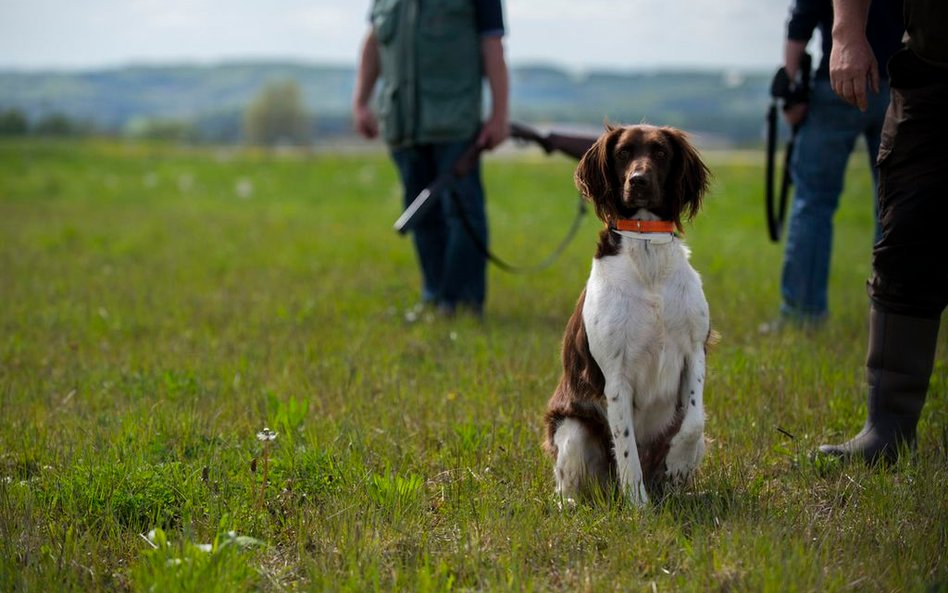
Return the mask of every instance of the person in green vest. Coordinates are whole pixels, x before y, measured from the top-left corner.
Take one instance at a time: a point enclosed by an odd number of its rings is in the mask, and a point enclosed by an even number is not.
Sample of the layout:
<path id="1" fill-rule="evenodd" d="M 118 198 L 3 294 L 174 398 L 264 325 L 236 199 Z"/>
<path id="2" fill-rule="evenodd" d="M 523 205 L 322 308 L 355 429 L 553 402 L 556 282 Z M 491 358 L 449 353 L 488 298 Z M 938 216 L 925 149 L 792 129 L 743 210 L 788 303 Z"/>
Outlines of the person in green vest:
<path id="1" fill-rule="evenodd" d="M 449 170 L 472 140 L 489 151 L 508 137 L 508 77 L 502 41 L 505 30 L 500 0 L 373 0 L 369 30 L 361 48 L 353 105 L 354 127 L 359 134 L 370 139 L 382 134 L 401 178 L 406 206 L 438 176 Z M 459 200 L 441 199 L 415 227 L 413 238 L 422 274 L 422 303 L 450 316 L 460 309 L 481 317 L 486 297 L 486 257 L 470 237 L 458 212 L 460 206 L 482 245 L 488 244 L 488 228 L 479 163 L 468 175 L 453 186 Z M 482 121 L 483 81 L 486 77 L 490 91 L 490 115 Z M 378 85 L 377 112 L 371 106 Z"/>

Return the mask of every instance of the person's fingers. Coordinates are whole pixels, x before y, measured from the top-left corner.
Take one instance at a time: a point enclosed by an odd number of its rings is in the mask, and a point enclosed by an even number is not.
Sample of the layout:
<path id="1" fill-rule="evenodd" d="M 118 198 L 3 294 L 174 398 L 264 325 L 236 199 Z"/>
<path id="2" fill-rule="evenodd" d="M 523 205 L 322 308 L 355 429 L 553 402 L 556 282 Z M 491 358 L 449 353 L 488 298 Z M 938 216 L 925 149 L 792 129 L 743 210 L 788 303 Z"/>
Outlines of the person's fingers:
<path id="1" fill-rule="evenodd" d="M 848 103 L 856 107 L 857 103 L 854 80 L 852 78 L 844 78 L 841 82 L 839 95 Z"/>
<path id="2" fill-rule="evenodd" d="M 843 83 L 843 96 L 847 102 L 854 106 L 857 105 L 857 101 L 855 87 L 855 81 L 851 78 L 846 78 Z"/>
<path id="3" fill-rule="evenodd" d="M 868 104 L 868 90 L 869 82 L 867 76 L 853 79 L 853 86 L 857 108 L 864 112 L 867 110 Z"/>
<path id="4" fill-rule="evenodd" d="M 488 144 L 490 136 L 489 135 L 489 130 L 487 126 L 484 126 L 481 130 L 478 136 L 477 143 L 478 147 L 483 148 L 489 148 Z"/>
<path id="5" fill-rule="evenodd" d="M 807 111 L 807 103 L 799 103 L 783 111 L 784 118 L 788 125 L 794 127 L 800 124 L 805 119 Z"/>

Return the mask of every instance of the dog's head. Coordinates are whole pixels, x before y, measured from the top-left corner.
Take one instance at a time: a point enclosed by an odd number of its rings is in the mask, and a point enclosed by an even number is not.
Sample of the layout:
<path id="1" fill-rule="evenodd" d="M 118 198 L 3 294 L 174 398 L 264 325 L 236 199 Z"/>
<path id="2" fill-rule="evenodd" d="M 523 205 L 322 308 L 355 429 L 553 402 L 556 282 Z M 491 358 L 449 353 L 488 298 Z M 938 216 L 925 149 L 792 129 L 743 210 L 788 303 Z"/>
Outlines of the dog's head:
<path id="1" fill-rule="evenodd" d="M 581 159 L 574 176 L 576 185 L 584 197 L 594 203 L 599 218 L 608 224 L 619 218 L 632 218 L 639 209 L 646 209 L 661 219 L 674 222 L 680 231 L 682 222 L 691 219 L 698 211 L 710 181 L 710 172 L 683 132 L 674 128 L 645 125 L 627 126 L 607 126 L 606 130 Z"/>

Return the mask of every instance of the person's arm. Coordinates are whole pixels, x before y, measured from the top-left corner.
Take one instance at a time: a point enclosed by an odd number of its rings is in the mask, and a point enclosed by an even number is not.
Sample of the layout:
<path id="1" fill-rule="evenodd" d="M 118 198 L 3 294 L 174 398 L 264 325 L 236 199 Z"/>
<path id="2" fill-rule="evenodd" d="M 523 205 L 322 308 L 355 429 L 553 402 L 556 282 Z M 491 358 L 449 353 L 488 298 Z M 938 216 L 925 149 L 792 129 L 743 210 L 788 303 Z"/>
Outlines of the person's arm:
<path id="1" fill-rule="evenodd" d="M 796 80 L 798 76 L 806 49 L 815 29 L 826 17 L 831 8 L 827 0 L 793 0 L 789 12 L 786 29 L 786 39 L 784 49 L 784 69 L 790 80 Z M 807 111 L 807 102 L 800 102 L 783 111 L 784 118 L 791 127 L 796 127 L 805 119 Z"/>
<path id="2" fill-rule="evenodd" d="M 361 49 L 354 94 L 353 105 L 353 121 L 355 129 L 362 136 L 369 139 L 375 138 L 378 134 L 378 123 L 370 105 L 375 84 L 380 74 L 380 60 L 377 42 L 374 31 L 370 30 L 365 39 Z"/>
<path id="3" fill-rule="evenodd" d="M 784 67 L 790 79 L 796 79 L 806 47 L 818 25 L 828 19 L 831 8 L 828 0 L 793 0 L 789 13 L 786 28 L 786 41 L 784 51 Z"/>
<path id="4" fill-rule="evenodd" d="M 508 108 L 509 81 L 502 39 L 501 35 L 488 35 L 481 38 L 480 47 L 485 74 L 490 88 L 491 96 L 491 115 L 483 126 L 478 137 L 478 144 L 488 150 L 492 149 L 501 143 L 509 136 Z"/>
<path id="5" fill-rule="evenodd" d="M 830 76 L 833 89 L 843 99 L 863 111 L 867 110 L 867 86 L 871 86 L 874 92 L 879 93 L 879 75 L 877 62 L 866 36 L 866 27 L 870 0 L 834 0 L 833 48 L 830 59 Z"/>
<path id="6" fill-rule="evenodd" d="M 807 42 L 788 38 L 785 43 L 784 60 L 784 69 L 791 80 L 795 80 L 800 69 L 803 56 L 806 51 Z M 807 102 L 800 102 L 783 110 L 783 117 L 792 128 L 802 123 L 806 116 L 808 106 Z"/>

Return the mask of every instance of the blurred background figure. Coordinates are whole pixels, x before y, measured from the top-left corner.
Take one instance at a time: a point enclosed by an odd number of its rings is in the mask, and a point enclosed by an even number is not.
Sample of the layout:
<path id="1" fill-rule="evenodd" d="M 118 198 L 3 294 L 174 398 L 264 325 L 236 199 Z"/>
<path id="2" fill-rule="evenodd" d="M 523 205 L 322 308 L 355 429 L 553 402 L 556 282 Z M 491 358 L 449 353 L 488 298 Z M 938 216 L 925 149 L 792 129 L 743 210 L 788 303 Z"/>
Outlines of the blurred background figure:
<path id="1" fill-rule="evenodd" d="M 485 149 L 493 149 L 508 136 L 508 77 L 503 46 L 504 25 L 501 0 L 471 0 L 467 2 L 422 2 L 402 0 L 374 2 L 371 13 L 371 26 L 361 49 L 353 107 L 354 124 L 357 132 L 368 139 L 377 136 L 380 130 L 402 179 L 406 207 L 429 184 L 452 167 L 473 139 Z M 479 164 L 453 186 L 457 201 L 445 196 L 414 226 L 413 237 L 422 275 L 421 302 L 451 316 L 459 307 L 480 317 L 486 296 L 486 258 L 465 228 L 458 208 L 462 208 L 481 246 L 488 243 L 488 227 Z M 486 77 L 490 88 L 491 114 L 482 125 L 482 81 Z M 377 117 L 370 105 L 377 79 L 381 78 Z"/>
<path id="2" fill-rule="evenodd" d="M 878 152 L 883 119 L 888 102 L 887 81 L 884 73 L 880 82 L 883 92 L 870 98 L 865 112 L 858 110 L 835 95 L 829 81 L 829 62 L 832 46 L 833 0 L 793 0 L 787 25 L 784 66 L 790 79 L 796 79 L 808 43 L 815 30 L 819 29 L 822 45 L 822 55 L 815 73 L 809 100 L 796 104 L 783 112 L 789 126 L 801 125 L 790 165 L 795 191 L 788 231 L 781 278 L 782 302 L 778 324 L 791 323 L 807 327 L 818 327 L 828 316 L 828 284 L 833 235 L 833 218 L 838 206 L 847 164 L 856 141 L 860 136 L 864 137 L 872 165 L 873 185 L 877 195 L 877 172 L 874 165 Z M 904 28 L 902 20 L 902 0 L 872 0 L 866 28 L 867 37 L 878 62 L 884 64 L 900 47 Z M 876 240 L 880 237 L 877 223 Z"/>

